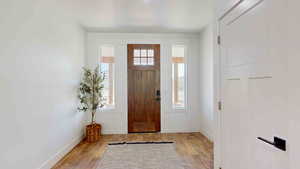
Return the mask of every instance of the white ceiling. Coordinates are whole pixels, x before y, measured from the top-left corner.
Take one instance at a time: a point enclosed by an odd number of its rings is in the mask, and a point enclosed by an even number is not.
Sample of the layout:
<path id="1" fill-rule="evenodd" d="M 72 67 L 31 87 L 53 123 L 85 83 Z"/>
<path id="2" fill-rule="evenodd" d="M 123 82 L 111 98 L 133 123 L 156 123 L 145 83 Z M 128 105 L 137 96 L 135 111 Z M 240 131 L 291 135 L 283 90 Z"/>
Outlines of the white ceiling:
<path id="1" fill-rule="evenodd" d="M 212 15 L 212 0 L 80 0 L 78 6 L 77 10 L 80 10 L 80 22 L 86 29 L 90 31 L 113 32 L 198 32 L 211 21 Z"/>

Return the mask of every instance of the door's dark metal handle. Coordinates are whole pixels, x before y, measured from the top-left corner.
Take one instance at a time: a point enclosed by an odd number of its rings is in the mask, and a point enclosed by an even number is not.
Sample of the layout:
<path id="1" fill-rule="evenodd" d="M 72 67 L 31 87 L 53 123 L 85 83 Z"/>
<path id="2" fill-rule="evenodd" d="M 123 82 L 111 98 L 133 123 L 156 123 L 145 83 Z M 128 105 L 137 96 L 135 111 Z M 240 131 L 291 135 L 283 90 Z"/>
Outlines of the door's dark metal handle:
<path id="1" fill-rule="evenodd" d="M 275 147 L 283 151 L 286 151 L 286 140 L 282 139 L 278 137 L 274 137 L 274 141 L 273 142 L 265 139 L 261 137 L 256 138 L 258 139 Z"/>
<path id="2" fill-rule="evenodd" d="M 160 90 L 157 90 L 156 92 L 156 96 L 160 96 Z"/>
<path id="3" fill-rule="evenodd" d="M 154 100 L 159 101 L 161 100 L 160 95 L 161 95 L 160 90 L 156 90 L 156 99 Z"/>

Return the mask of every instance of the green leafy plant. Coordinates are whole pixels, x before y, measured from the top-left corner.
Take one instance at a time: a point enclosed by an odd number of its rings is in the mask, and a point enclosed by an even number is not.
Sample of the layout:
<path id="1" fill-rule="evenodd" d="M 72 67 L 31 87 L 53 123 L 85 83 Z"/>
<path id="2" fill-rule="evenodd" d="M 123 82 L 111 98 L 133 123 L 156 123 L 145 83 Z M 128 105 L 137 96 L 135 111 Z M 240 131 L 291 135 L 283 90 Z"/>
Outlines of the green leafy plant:
<path id="1" fill-rule="evenodd" d="M 95 115 L 98 108 L 102 108 L 104 105 L 103 90 L 104 86 L 103 84 L 104 78 L 104 74 L 99 71 L 99 67 L 97 66 L 94 70 L 86 69 L 88 68 L 83 68 L 84 71 L 83 78 L 80 84 L 78 95 L 79 101 L 80 99 L 80 104 L 78 108 L 78 110 L 86 112 L 91 111 L 92 118 L 91 119 L 91 124 L 95 124 Z"/>

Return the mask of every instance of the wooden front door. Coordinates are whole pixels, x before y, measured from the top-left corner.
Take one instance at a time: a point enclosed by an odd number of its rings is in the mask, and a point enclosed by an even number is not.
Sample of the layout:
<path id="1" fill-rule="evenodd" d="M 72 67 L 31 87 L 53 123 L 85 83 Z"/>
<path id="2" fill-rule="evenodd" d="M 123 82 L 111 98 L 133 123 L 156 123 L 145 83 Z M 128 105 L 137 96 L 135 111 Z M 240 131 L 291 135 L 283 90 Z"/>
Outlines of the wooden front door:
<path id="1" fill-rule="evenodd" d="M 160 132 L 160 45 L 156 44 L 128 44 L 128 133 L 139 132 Z"/>

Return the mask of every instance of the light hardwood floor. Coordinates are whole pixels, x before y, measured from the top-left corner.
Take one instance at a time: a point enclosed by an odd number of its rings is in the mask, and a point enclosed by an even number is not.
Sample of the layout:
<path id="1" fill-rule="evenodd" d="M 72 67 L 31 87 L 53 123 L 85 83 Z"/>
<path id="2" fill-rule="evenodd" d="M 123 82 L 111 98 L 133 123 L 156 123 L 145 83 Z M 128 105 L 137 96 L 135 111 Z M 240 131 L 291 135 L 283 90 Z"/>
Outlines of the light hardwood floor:
<path id="1" fill-rule="evenodd" d="M 108 142 L 131 141 L 172 141 L 176 142 L 176 149 L 177 153 L 181 156 L 185 163 L 185 169 L 213 169 L 213 144 L 205 137 L 200 133 L 165 134 L 161 133 L 149 133 L 145 134 L 137 134 L 115 135 L 103 135 L 101 141 L 94 143 L 88 143 L 83 141 L 79 144 L 59 162 L 51 169 L 96 169 L 97 166 L 105 150 L 106 146 Z"/>

